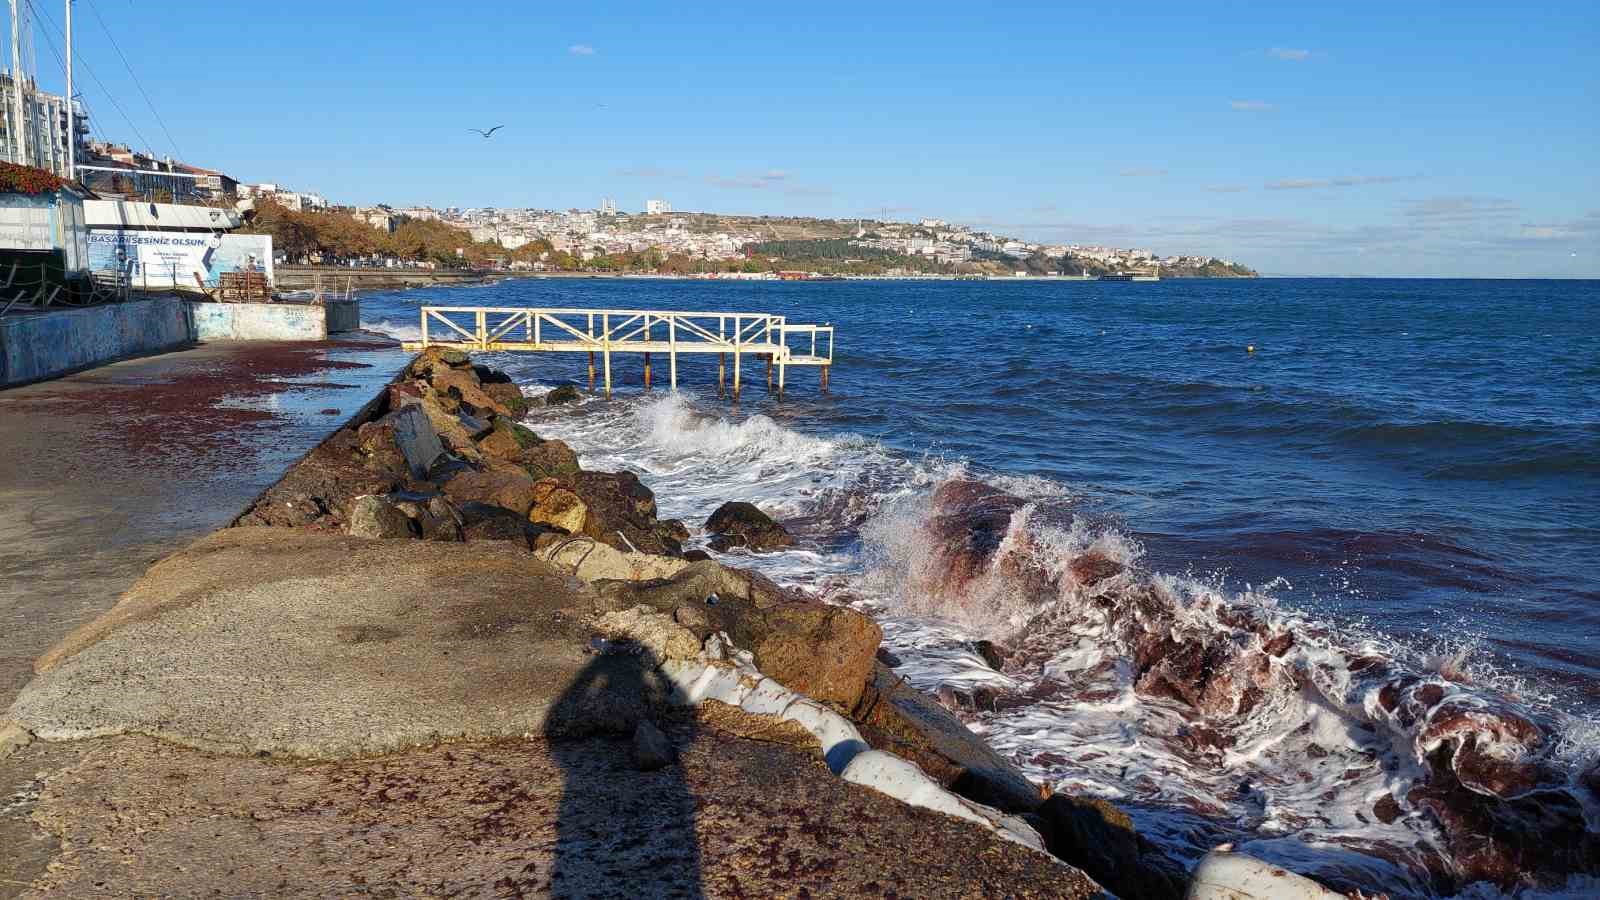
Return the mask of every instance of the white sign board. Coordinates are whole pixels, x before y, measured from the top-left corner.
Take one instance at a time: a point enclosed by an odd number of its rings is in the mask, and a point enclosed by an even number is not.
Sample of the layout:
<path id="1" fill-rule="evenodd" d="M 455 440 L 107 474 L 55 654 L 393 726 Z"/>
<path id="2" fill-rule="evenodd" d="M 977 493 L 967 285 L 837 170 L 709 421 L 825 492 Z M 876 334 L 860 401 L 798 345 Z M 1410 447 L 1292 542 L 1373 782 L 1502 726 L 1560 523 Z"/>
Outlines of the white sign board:
<path id="1" fill-rule="evenodd" d="M 202 284 L 208 288 L 217 287 L 221 273 L 251 270 L 265 272 L 270 283 L 273 278 L 271 235 L 149 231 L 98 227 L 89 229 L 88 244 L 90 268 L 96 271 L 126 271 L 135 288 L 195 288 Z"/>

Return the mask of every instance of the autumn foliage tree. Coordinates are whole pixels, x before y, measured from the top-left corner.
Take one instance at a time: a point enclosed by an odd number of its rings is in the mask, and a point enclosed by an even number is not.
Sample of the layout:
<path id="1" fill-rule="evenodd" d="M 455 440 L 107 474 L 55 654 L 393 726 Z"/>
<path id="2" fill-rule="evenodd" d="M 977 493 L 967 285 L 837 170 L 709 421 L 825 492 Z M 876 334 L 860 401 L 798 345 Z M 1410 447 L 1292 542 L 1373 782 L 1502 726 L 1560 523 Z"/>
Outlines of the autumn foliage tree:
<path id="1" fill-rule="evenodd" d="M 504 257 L 507 253 L 497 245 L 473 241 L 467 232 L 444 223 L 403 217 L 391 235 L 343 210 L 296 211 L 270 200 L 258 201 L 255 218 L 245 231 L 272 235 L 275 250 L 294 260 L 316 257 L 339 260 L 384 256 L 403 260 L 432 262 L 443 267 L 483 264 L 492 256 Z"/>

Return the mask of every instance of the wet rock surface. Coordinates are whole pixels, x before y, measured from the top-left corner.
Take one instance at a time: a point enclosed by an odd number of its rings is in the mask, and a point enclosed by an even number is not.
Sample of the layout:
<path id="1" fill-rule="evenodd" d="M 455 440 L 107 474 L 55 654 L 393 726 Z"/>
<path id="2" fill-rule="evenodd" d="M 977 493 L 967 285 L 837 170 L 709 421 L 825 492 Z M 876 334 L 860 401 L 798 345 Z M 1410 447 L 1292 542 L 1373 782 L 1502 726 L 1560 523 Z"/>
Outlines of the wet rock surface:
<path id="1" fill-rule="evenodd" d="M 874 659 L 871 679 L 860 695 L 851 716 L 860 725 L 865 739 L 876 748 L 890 751 L 918 763 L 928 774 L 958 794 L 1008 812 L 1031 812 L 1043 802 L 1040 790 L 1017 769 L 973 734 L 959 719 L 927 695 L 910 687 L 884 664 Z"/>
<path id="2" fill-rule="evenodd" d="M 1080 869 L 1121 897 L 1150 898 L 1154 900 L 1182 900 L 1189 885 L 1182 866 L 1166 858 L 1138 834 L 1130 816 L 1107 800 L 1056 795 L 1046 800 L 1036 812 L 1038 826 L 1052 853 Z"/>
<path id="3" fill-rule="evenodd" d="M 1197 765 L 1215 765 L 1248 734 L 1253 715 L 1305 698 L 1341 714 L 1357 745 L 1368 747 L 1364 765 L 1386 765 L 1399 788 L 1373 801 L 1373 818 L 1390 823 L 1418 815 L 1438 829 L 1440 847 L 1424 845 L 1391 855 L 1434 889 L 1450 894 L 1478 881 L 1509 889 L 1524 885 L 1560 885 L 1571 873 L 1600 873 L 1600 833 L 1589 827 L 1584 790 L 1555 754 L 1559 727 L 1515 708 L 1491 691 L 1476 691 L 1448 677 L 1395 673 L 1387 661 L 1336 652 L 1321 658 L 1301 652 L 1312 641 L 1320 641 L 1319 653 L 1331 653 L 1324 635 L 1304 634 L 1264 611 L 1211 598 L 1187 602 L 1157 580 L 1093 548 L 1048 562 L 1015 523 L 1024 501 L 976 481 L 954 480 L 935 490 L 926 531 L 937 561 L 927 587 L 956 596 L 981 580 L 1051 601 L 1006 641 L 1001 660 L 1008 672 L 1039 671 L 1061 650 L 1063 635 L 1096 634 L 1101 662 L 1089 673 L 1122 665 L 1134 691 L 1146 701 L 1174 704 L 1188 720 L 1177 736 Z M 999 711 L 1008 700 L 952 689 L 945 703 L 958 710 Z M 1028 688 L 1026 698 L 1070 695 L 1075 687 L 1047 677 Z"/>
<path id="4" fill-rule="evenodd" d="M 793 539 L 785 529 L 753 504 L 740 501 L 729 501 L 715 510 L 705 523 L 705 530 L 712 535 L 708 546 L 722 553 L 735 548 L 743 548 L 755 552 L 762 552 L 794 545 Z"/>

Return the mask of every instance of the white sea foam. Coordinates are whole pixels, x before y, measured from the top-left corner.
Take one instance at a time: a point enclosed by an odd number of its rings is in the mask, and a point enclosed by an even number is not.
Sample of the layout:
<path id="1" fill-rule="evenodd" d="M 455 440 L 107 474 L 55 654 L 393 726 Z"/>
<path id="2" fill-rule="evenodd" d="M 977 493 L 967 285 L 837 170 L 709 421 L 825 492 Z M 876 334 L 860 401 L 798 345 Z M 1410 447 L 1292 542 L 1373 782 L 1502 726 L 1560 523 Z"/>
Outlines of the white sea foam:
<path id="1" fill-rule="evenodd" d="M 1174 627 L 1219 630 L 1230 611 L 1244 610 L 1296 635 L 1295 645 L 1273 667 L 1294 688 L 1269 691 L 1248 714 L 1226 721 L 1227 741 L 1210 741 L 1210 725 L 1181 703 L 1140 694 L 1113 625 L 1088 599 L 1125 586 L 1130 575 L 1117 576 L 1091 590 L 1079 586 L 1066 570 L 1070 561 L 1091 551 L 1130 568 L 1141 564 L 1144 549 L 1125 534 L 1073 516 L 1074 493 L 1062 484 L 1031 476 L 988 477 L 987 481 L 1029 502 L 1013 517 L 994 557 L 1021 561 L 1041 571 L 1032 582 L 989 570 L 964 583 L 958 597 L 941 592 L 940 560 L 925 530 L 932 488 L 969 470 L 958 461 L 907 458 L 866 439 L 805 435 L 763 415 L 730 421 L 690 394 L 662 395 L 534 413 L 529 422 L 539 433 L 571 442 L 587 468 L 636 470 L 655 492 L 662 516 L 683 518 L 699 538 L 699 524 L 724 500 L 749 500 L 783 520 L 801 539 L 797 549 L 733 559 L 794 587 L 871 612 L 884 627 L 886 647 L 901 659 L 896 671 L 921 689 L 973 696 L 981 689 L 1026 699 L 1002 708 L 965 710 L 969 725 L 1032 777 L 1060 789 L 1123 802 L 1144 833 L 1175 856 L 1191 863 L 1221 839 L 1292 869 L 1347 884 L 1378 885 L 1397 896 L 1433 896 L 1422 870 L 1424 858 L 1445 845 L 1431 819 L 1409 808 L 1387 825 L 1373 812 L 1378 800 L 1403 793 L 1422 774 L 1412 734 L 1385 723 L 1371 682 L 1351 670 L 1351 659 L 1377 659 L 1438 681 L 1467 702 L 1505 687 L 1507 679 L 1468 650 L 1411 647 L 1354 624 L 1323 622 L 1280 606 L 1268 587 L 1239 592 L 1215 577 L 1153 575 L 1152 586 L 1175 611 Z M 1000 673 L 989 667 L 971 643 L 975 638 L 1013 636 L 1026 627 L 1043 630 L 1027 639 L 1048 649 L 1046 657 Z M 1600 749 L 1600 725 L 1564 720 L 1557 757 L 1575 768 L 1591 764 Z M 1523 896 L 1579 896 L 1558 892 Z"/>
<path id="2" fill-rule="evenodd" d="M 416 320 L 399 321 L 386 317 L 374 320 L 362 320 L 361 329 L 367 331 L 386 335 L 400 341 L 419 341 L 421 337 L 420 326 Z"/>

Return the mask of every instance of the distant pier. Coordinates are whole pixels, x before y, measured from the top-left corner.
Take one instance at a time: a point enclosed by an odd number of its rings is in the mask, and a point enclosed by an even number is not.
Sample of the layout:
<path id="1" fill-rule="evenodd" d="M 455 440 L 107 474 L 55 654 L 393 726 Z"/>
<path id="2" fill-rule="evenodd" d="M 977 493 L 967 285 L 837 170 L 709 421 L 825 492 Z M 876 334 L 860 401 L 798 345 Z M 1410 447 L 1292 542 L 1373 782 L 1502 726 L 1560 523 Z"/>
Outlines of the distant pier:
<path id="1" fill-rule="evenodd" d="M 435 346 L 484 351 L 588 353 L 589 388 L 595 388 L 598 360 L 606 397 L 612 396 L 612 354 L 642 353 L 644 388 L 652 387 L 652 354 L 667 355 L 670 388 L 677 389 L 679 354 L 718 354 L 718 395 L 727 391 L 729 357 L 732 363 L 732 392 L 737 399 L 742 387 L 744 358 L 753 356 L 765 365 L 768 390 L 784 393 L 788 366 L 811 366 L 819 369 L 819 387 L 828 390 L 833 359 L 833 326 L 788 323 L 785 316 L 756 313 L 650 311 L 642 310 L 431 306 L 420 309 L 420 340 L 403 344 L 410 351 Z"/>

